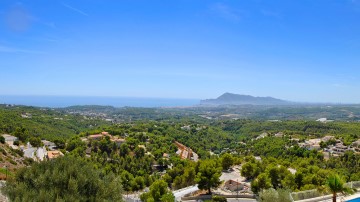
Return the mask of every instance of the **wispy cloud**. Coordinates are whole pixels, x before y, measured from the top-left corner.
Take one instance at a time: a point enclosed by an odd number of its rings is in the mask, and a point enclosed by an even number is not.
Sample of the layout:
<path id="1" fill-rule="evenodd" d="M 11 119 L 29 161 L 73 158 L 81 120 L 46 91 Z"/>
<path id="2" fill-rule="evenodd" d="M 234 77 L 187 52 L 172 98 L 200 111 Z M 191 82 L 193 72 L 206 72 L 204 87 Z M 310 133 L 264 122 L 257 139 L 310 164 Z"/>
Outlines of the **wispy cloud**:
<path id="1" fill-rule="evenodd" d="M 344 85 L 336 83 L 334 84 L 333 84 L 330 86 L 337 87 L 342 87 Z"/>
<path id="2" fill-rule="evenodd" d="M 63 6 L 73 11 L 85 16 L 89 16 L 87 13 L 81 10 L 67 4 L 63 3 L 62 4 Z"/>
<path id="3" fill-rule="evenodd" d="M 43 24 L 48 27 L 53 28 L 51 29 L 56 29 L 57 27 L 55 23 L 53 22 L 44 22 Z"/>
<path id="4" fill-rule="evenodd" d="M 332 87 L 339 88 L 345 88 L 350 87 L 348 85 L 339 83 L 335 83 L 331 84 Z"/>
<path id="5" fill-rule="evenodd" d="M 140 70 L 135 70 L 129 71 L 129 74 L 135 75 L 139 75 L 159 77 L 167 77 L 167 78 L 171 77 L 176 78 L 180 77 L 185 78 L 209 79 L 214 80 L 225 80 L 229 81 L 231 79 L 239 79 L 239 75 L 234 76 L 233 74 L 225 74 L 218 72 L 208 72 L 206 73 L 202 72 L 198 72 L 180 71 L 182 70 L 176 71 L 172 70 L 170 71 L 162 70 L 158 70 L 154 71 L 153 69 L 151 70 L 142 69 Z"/>
<path id="6" fill-rule="evenodd" d="M 218 15 L 223 18 L 234 21 L 239 21 L 241 18 L 240 12 L 223 3 L 215 3 L 210 6 L 210 9 Z"/>
<path id="7" fill-rule="evenodd" d="M 270 17 L 281 18 L 281 17 L 280 13 L 269 10 L 261 10 L 261 13 L 265 16 Z"/>
<path id="8" fill-rule="evenodd" d="M 60 39 L 49 37 L 28 37 L 30 38 L 26 38 L 28 39 L 37 41 L 48 42 L 57 42 L 61 41 Z"/>
<path id="9" fill-rule="evenodd" d="M 35 17 L 31 15 L 27 9 L 22 5 L 23 4 L 19 2 L 7 10 L 5 13 L 4 19 L 7 26 L 11 31 L 19 32 L 23 32 L 28 30 L 36 19 Z"/>
<path id="10" fill-rule="evenodd" d="M 21 53 L 38 54 L 45 54 L 45 52 L 41 51 L 31 50 L 25 49 L 21 49 L 12 47 L 4 46 L 0 45 L 0 52 L 7 53 Z"/>
<path id="11" fill-rule="evenodd" d="M 58 39 L 48 38 L 41 38 L 40 40 L 51 42 L 59 42 L 59 40 Z"/>

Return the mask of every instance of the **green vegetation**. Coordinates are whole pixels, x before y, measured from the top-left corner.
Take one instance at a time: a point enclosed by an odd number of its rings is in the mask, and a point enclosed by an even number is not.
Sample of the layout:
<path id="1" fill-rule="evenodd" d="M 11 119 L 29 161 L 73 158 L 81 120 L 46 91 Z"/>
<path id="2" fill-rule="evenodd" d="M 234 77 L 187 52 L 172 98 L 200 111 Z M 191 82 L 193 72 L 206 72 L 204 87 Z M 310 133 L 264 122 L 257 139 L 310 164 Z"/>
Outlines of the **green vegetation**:
<path id="1" fill-rule="evenodd" d="M 207 200 L 204 202 L 226 202 L 227 200 L 225 197 L 221 196 L 213 196 L 211 200 Z"/>
<path id="2" fill-rule="evenodd" d="M 16 135 L 23 143 L 30 137 L 37 137 L 48 140 L 65 139 L 74 136 L 84 130 L 102 125 L 109 123 L 96 118 L 86 117 L 74 114 L 67 114 L 58 110 L 56 110 L 45 108 L 40 108 L 20 106 L 12 106 L 0 105 L 0 133 L 6 133 Z"/>
<path id="3" fill-rule="evenodd" d="M 71 157 L 63 157 L 51 161 L 47 161 L 33 164 L 31 167 L 20 169 L 12 180 L 9 180 L 3 190 L 8 196 L 11 201 L 122 201 L 122 192 L 121 181 L 119 177 L 116 177 L 112 174 L 103 175 L 100 171 L 96 169 L 89 163 L 82 159 Z"/>
<path id="4" fill-rule="evenodd" d="M 38 137 L 31 137 L 28 139 L 30 143 L 33 147 L 38 147 L 42 146 L 42 143 L 40 138 Z"/>
<path id="5" fill-rule="evenodd" d="M 322 149 L 335 144 L 337 139 L 348 145 L 360 138 L 360 125 L 356 122 L 332 122 L 324 123 L 306 120 L 267 121 L 242 119 L 237 120 L 207 119 L 196 116 L 205 109 L 149 109 L 131 108 L 113 109 L 109 107 L 75 107 L 57 110 L 22 107 L 10 107 L 0 106 L 0 113 L 6 116 L 0 116 L 0 131 L 17 136 L 20 140 L 19 144 L 29 141 L 33 146 L 41 146 L 43 138 L 51 140 L 66 154 L 64 158 L 71 162 L 77 160 L 78 164 L 70 165 L 60 160 L 34 164 L 28 168 L 19 170 L 6 190 L 11 199 L 30 199 L 34 197 L 57 197 L 64 200 L 71 199 L 81 193 L 91 193 L 81 189 L 85 186 L 83 178 L 91 176 L 89 173 L 79 174 L 72 170 L 80 168 L 82 172 L 85 168 L 94 175 L 88 183 L 99 189 L 99 194 L 93 192 L 92 198 L 81 198 L 90 201 L 95 200 L 99 197 L 104 200 L 113 200 L 105 197 L 106 193 L 100 193 L 104 182 L 115 184 L 127 193 L 141 191 L 150 186 L 150 191 L 141 195 L 142 199 L 148 201 L 173 201 L 173 196 L 170 191 L 198 184 L 199 188 L 211 193 L 211 189 L 216 188 L 222 183 L 219 179 L 222 171 L 229 171 L 233 165 L 242 165 L 241 175 L 251 181 L 251 190 L 260 196 L 274 197 L 279 201 L 287 201 L 288 192 L 314 189 L 327 186 L 329 176 L 336 175 L 343 176 L 343 182 L 360 180 L 360 155 L 349 150 L 339 157 L 329 156 L 326 160 L 322 151 L 304 149 L 298 145 L 308 139 L 331 135 L 335 138 L 320 143 Z M 201 161 L 195 162 L 188 159 L 179 159 L 175 140 L 183 144 L 199 155 Z M 1 162 L 6 162 L 10 165 L 25 166 L 17 159 L 13 160 L 9 155 L 22 156 L 9 148 L 0 148 Z M 98 140 L 83 140 L 89 135 L 101 133 L 103 131 L 109 132 L 115 138 L 127 140 L 118 144 L 107 136 Z M 51 184 L 55 188 L 46 193 L 40 190 L 49 185 L 46 179 L 54 178 L 58 171 L 62 176 L 58 184 Z M 39 189 L 25 193 L 24 183 L 29 187 Z M 107 116 L 111 117 L 116 123 L 103 121 Z M 56 166 L 62 166 L 67 168 L 61 173 Z M 67 197 L 61 190 L 71 189 Z M 211 201 L 224 201 L 215 197 Z M 15 190 L 22 194 L 14 196 Z M 89 112 L 97 115 L 87 116 Z M 118 191 L 109 189 L 110 193 Z M 109 114 L 103 116 L 104 111 Z M 26 162 L 27 166 L 33 162 Z M 37 198 L 40 202 L 43 198 Z"/>
<path id="6" fill-rule="evenodd" d="M 229 121 L 220 121 L 215 124 L 223 129 L 223 130 L 235 135 L 242 141 L 248 141 L 259 136 L 260 134 L 265 132 L 271 135 L 273 135 L 279 132 L 282 132 L 286 135 L 292 136 L 295 138 L 313 138 L 322 137 L 326 135 L 333 135 L 337 138 L 341 138 L 346 145 L 348 145 L 352 142 L 360 138 L 360 134 L 357 132 L 360 131 L 360 125 L 355 122 L 335 122 L 323 123 L 315 121 L 265 121 L 243 120 L 233 120 Z"/>
<path id="7" fill-rule="evenodd" d="M 195 163 L 190 161 L 182 161 L 176 160 L 176 166 L 175 166 L 171 169 L 167 170 L 167 172 L 163 177 L 163 179 L 167 182 L 169 187 L 173 189 L 179 189 L 181 188 L 190 186 L 195 184 L 196 171 L 198 166 L 199 165 Z"/>
<path id="8" fill-rule="evenodd" d="M 276 190 L 272 188 L 270 189 L 265 189 L 260 192 L 259 197 L 259 202 L 275 202 L 273 201 L 280 202 L 291 202 L 294 200 L 292 200 L 290 195 L 290 191 L 285 189 L 280 189 Z"/>
<path id="9" fill-rule="evenodd" d="M 196 181 L 198 184 L 199 189 L 203 189 L 208 190 L 208 193 L 211 194 L 211 188 L 215 188 L 219 186 L 221 182 L 220 181 L 221 171 L 221 167 L 217 161 L 211 160 L 206 160 L 202 162 L 201 162 L 199 167 L 199 171 L 196 178 Z"/>
<path id="10" fill-rule="evenodd" d="M 235 148 L 237 145 L 234 135 L 228 133 L 221 130 L 220 127 L 202 124 L 197 124 L 185 121 L 181 121 L 174 123 L 169 123 L 166 121 L 144 121 L 132 123 L 134 124 L 127 123 L 101 127 L 100 129 L 92 130 L 80 133 L 80 136 L 86 136 L 86 135 L 99 133 L 102 131 L 106 131 L 113 135 L 118 135 L 123 137 L 127 136 L 127 144 L 130 144 L 132 150 L 136 145 L 143 144 L 148 144 L 147 151 L 151 152 L 156 158 L 162 157 L 163 153 L 175 153 L 177 149 L 173 142 L 177 141 L 193 149 L 194 152 L 198 153 L 201 158 L 205 158 L 209 157 L 209 150 L 219 153 L 225 148 Z M 184 126 L 190 126 L 189 130 L 180 128 Z M 149 142 L 145 141 L 149 138 Z"/>
<path id="11" fill-rule="evenodd" d="M 223 170 L 227 170 L 233 165 L 234 161 L 233 156 L 228 153 L 226 153 L 222 156 L 221 161 Z"/>
<path id="12" fill-rule="evenodd" d="M 325 186 L 318 188 L 322 191 L 329 192 L 334 196 L 332 198 L 333 202 L 336 202 L 337 194 L 337 193 L 341 193 L 345 195 L 354 192 L 350 188 L 346 186 L 344 181 L 342 180 L 340 176 L 336 174 L 333 174 L 329 176 L 326 182 Z"/>
<path id="13" fill-rule="evenodd" d="M 168 190 L 167 184 L 165 181 L 161 180 L 156 180 L 150 187 L 150 191 L 141 195 L 141 199 L 142 201 L 151 202 L 172 202 L 176 199 L 175 198 L 172 193 Z"/>
<path id="14" fill-rule="evenodd" d="M 324 117 L 326 117 L 331 120 L 344 121 L 360 121 L 360 109 L 359 105 L 334 105 L 330 106 L 324 105 L 310 105 L 276 106 L 266 106 L 244 105 L 232 106 L 228 106 L 208 107 L 174 108 L 140 108 L 130 107 L 116 108 L 108 106 L 76 106 L 60 109 L 61 111 L 69 113 L 76 113 L 80 114 L 89 113 L 98 114 L 100 118 L 104 114 L 118 122 L 124 123 L 134 121 L 154 120 L 159 121 L 167 120 L 170 121 L 177 121 L 182 119 L 195 120 L 199 123 L 208 121 L 207 120 L 198 116 L 206 114 L 209 117 L 215 119 L 226 120 L 234 118 L 264 121 L 269 120 L 315 120 Z M 222 115 L 231 114 L 235 116 L 222 116 Z"/>
<path id="15" fill-rule="evenodd" d="M 0 179 L 5 179 L 7 174 L 7 176 L 13 176 L 15 172 L 17 169 L 22 167 L 31 165 L 32 161 L 30 159 L 26 158 L 23 157 L 23 151 L 14 149 L 5 144 L 0 143 Z"/>

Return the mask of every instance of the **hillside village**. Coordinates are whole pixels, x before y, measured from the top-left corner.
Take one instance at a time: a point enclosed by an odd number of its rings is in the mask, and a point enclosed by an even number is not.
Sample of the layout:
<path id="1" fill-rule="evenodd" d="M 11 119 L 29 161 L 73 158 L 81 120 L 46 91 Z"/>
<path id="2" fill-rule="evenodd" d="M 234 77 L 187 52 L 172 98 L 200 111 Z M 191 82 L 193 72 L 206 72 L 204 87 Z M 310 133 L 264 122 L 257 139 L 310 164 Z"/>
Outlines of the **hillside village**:
<path id="1" fill-rule="evenodd" d="M 335 157 L 342 155 L 347 151 L 353 151 L 356 153 L 360 153 L 360 139 L 349 145 L 344 145 L 341 139 L 336 139 L 335 136 L 328 135 L 321 138 L 316 138 L 300 141 L 300 139 L 295 138 L 291 138 L 291 142 L 296 142 L 299 147 L 308 149 L 309 150 L 314 150 L 321 151 L 324 155 L 324 159 L 329 159 L 330 156 Z M 55 143 L 47 140 L 41 140 L 41 147 L 34 147 L 28 142 L 24 145 L 19 145 L 19 141 L 17 137 L 7 134 L 3 134 L 6 145 L 14 151 L 17 150 L 23 152 L 23 157 L 31 159 L 38 162 L 46 160 L 50 160 L 65 155 L 57 147 Z M 103 131 L 103 132 L 86 136 L 81 138 L 84 143 L 88 143 L 92 141 L 98 141 L 104 138 L 108 137 L 110 141 L 114 143 L 119 147 L 126 142 L 126 137 L 113 136 L 107 132 Z M 179 150 L 175 153 L 182 159 L 188 159 L 196 162 L 199 158 L 197 154 L 192 149 L 187 147 L 179 142 L 175 141 L 174 143 Z M 265 137 L 270 136 L 281 138 L 285 136 L 283 132 L 279 132 L 272 135 L 265 132 L 257 136 L 254 140 L 258 140 Z M 91 147 L 86 148 L 86 155 L 91 155 Z M 137 145 L 140 147 L 146 151 L 146 145 Z M 167 158 L 171 155 L 164 153 L 162 157 Z M 147 151 L 148 156 L 152 154 Z M 182 129 L 187 129 L 185 125 Z M 226 147 L 223 152 L 227 152 Z"/>
<path id="2" fill-rule="evenodd" d="M 345 145 L 341 139 L 337 139 L 334 135 L 327 135 L 321 138 L 301 139 L 296 138 L 296 136 L 287 135 L 285 131 L 281 131 L 276 133 L 272 133 L 263 132 L 251 141 L 256 141 L 268 137 L 289 139 L 292 146 L 297 145 L 308 150 L 314 150 L 322 152 L 324 155 L 324 159 L 328 159 L 331 157 L 339 157 L 347 151 L 353 151 L 358 154 L 360 150 L 360 140 L 355 141 L 349 145 Z M 18 151 L 18 157 L 23 159 L 30 159 L 37 162 L 49 160 L 63 156 L 65 150 L 60 150 L 55 143 L 47 140 L 41 140 L 41 147 L 34 147 L 28 142 L 23 145 L 19 145 L 19 141 L 17 137 L 3 133 L 2 137 L 4 137 L 6 146 L 10 151 Z M 224 172 L 223 170 L 221 177 L 222 183 L 218 188 L 213 191 L 216 193 L 226 195 L 232 195 L 241 194 L 247 196 L 252 196 L 251 184 L 245 177 L 241 176 L 242 165 L 237 165 Z M 83 142 L 86 147 L 85 153 L 87 157 L 91 157 L 94 143 L 105 139 L 115 144 L 119 149 L 122 144 L 127 143 L 127 133 L 122 136 L 117 135 L 113 135 L 103 130 L 102 132 L 93 134 L 87 134 L 79 138 L 81 142 Z M 186 159 L 197 162 L 199 157 L 192 149 L 177 141 L 172 142 L 178 148 L 174 155 L 178 155 L 181 159 Z M 148 137 L 145 143 L 136 146 L 143 150 L 145 155 L 153 155 L 147 149 L 151 141 Z M 190 131 L 191 127 L 189 125 L 185 125 L 179 128 L 184 131 Z M 236 152 L 224 147 L 221 153 L 229 152 L 236 155 Z M 162 154 L 163 159 L 168 159 L 172 154 L 164 153 Z M 296 169 L 290 168 L 286 169 L 293 174 L 297 173 Z M 255 156 L 254 160 L 261 162 L 262 158 L 259 156 Z M 167 172 L 163 170 L 160 174 L 162 176 Z M 196 128 L 197 131 L 204 129 L 201 127 Z M 19 162 L 14 162 L 19 165 L 24 165 Z M 158 165 L 154 165 L 154 169 L 157 169 Z M 246 143 L 239 142 L 239 144 L 244 144 Z M 216 154 L 212 153 L 212 155 L 220 155 Z"/>
<path id="3" fill-rule="evenodd" d="M 93 141 L 98 141 L 103 139 L 104 138 L 109 138 L 110 141 L 116 144 L 117 147 L 119 147 L 123 144 L 126 143 L 126 139 L 127 138 L 123 137 L 114 136 L 104 131 L 98 134 L 93 134 L 86 137 L 82 137 L 81 140 L 82 141 L 88 144 L 89 143 Z M 178 149 L 179 150 L 175 153 L 182 159 L 186 159 L 191 160 L 196 162 L 199 160 L 199 156 L 190 148 L 176 141 L 174 143 Z M 153 155 L 149 152 L 146 152 L 146 145 L 138 145 L 138 147 L 143 149 L 146 153 L 148 155 Z M 86 153 L 89 157 L 91 154 L 91 148 L 92 147 L 88 146 L 86 150 Z M 168 159 L 171 155 L 167 153 L 163 153 L 163 158 Z"/>
<path id="4" fill-rule="evenodd" d="M 35 147 L 30 144 L 30 142 L 28 142 L 24 145 L 19 145 L 19 141 L 17 137 L 11 135 L 5 134 L 1 135 L 3 136 L 7 145 L 14 150 L 18 150 L 22 152 L 24 157 L 31 159 L 38 162 L 43 161 L 47 159 L 50 160 L 64 155 L 61 151 L 57 150 L 55 143 L 45 140 L 41 140 L 41 147 Z"/>
<path id="5" fill-rule="evenodd" d="M 65 155 L 61 151 L 57 149 L 56 143 L 46 140 L 41 140 L 42 146 L 40 147 L 34 147 L 28 142 L 24 145 L 19 145 L 19 141 L 17 137 L 7 134 L 1 135 L 4 137 L 6 145 L 13 150 L 18 150 L 22 152 L 24 157 L 31 159 L 38 162 L 46 160 L 50 160 Z M 93 141 L 98 141 L 108 137 L 110 141 L 116 144 L 117 147 L 119 147 L 126 142 L 126 139 L 118 136 L 113 136 L 107 132 L 104 131 L 98 134 L 93 134 L 86 137 L 82 137 L 81 141 L 87 144 Z M 178 147 L 178 151 L 176 153 L 182 159 L 187 159 L 192 160 L 196 162 L 199 158 L 197 154 L 191 149 L 180 143 L 176 141 L 174 144 Z M 88 156 L 91 155 L 91 147 L 86 148 L 86 153 Z M 167 159 L 170 155 L 164 152 L 163 157 Z M 140 147 L 146 151 L 146 145 L 137 145 Z M 149 152 L 146 154 L 151 155 Z"/>
<path id="6" fill-rule="evenodd" d="M 345 145 L 341 139 L 337 139 L 335 136 L 329 135 L 327 135 L 321 138 L 317 138 L 307 139 L 302 141 L 299 139 L 290 137 L 291 141 L 296 143 L 299 147 L 304 148 L 308 150 L 313 150 L 322 151 L 323 154 L 325 159 L 329 159 L 330 156 L 334 157 L 338 157 L 342 155 L 347 151 L 352 151 L 358 154 L 360 154 L 360 139 L 351 143 L 350 145 Z M 259 140 L 259 139 L 267 137 L 271 135 L 265 132 L 255 138 L 255 140 Z M 271 136 L 275 137 L 280 138 L 282 138 L 285 136 L 283 132 L 279 132 Z"/>

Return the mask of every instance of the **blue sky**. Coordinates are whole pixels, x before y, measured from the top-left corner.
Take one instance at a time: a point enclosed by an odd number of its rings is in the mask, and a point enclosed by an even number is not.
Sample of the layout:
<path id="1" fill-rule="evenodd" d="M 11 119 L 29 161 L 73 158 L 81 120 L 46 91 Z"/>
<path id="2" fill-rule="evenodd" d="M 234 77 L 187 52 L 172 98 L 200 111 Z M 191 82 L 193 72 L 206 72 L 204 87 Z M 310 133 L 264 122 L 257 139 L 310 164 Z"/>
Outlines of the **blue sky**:
<path id="1" fill-rule="evenodd" d="M 0 0 L 0 95 L 73 95 L 181 98 L 214 98 L 225 92 L 229 92 L 259 96 L 270 96 L 295 101 L 360 103 L 360 12 L 360 0 L 249 0 L 217 1 L 195 0 L 150 0 L 65 0 L 61 1 L 27 0 L 20 1 Z"/>

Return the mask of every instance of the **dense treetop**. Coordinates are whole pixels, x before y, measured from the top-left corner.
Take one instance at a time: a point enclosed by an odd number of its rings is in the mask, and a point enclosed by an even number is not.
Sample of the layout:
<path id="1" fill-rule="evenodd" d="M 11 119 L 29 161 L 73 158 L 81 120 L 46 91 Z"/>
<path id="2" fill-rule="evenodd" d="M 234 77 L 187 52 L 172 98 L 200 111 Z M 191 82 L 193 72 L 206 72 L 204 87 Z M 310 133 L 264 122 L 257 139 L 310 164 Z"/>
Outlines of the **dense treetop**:
<path id="1" fill-rule="evenodd" d="M 112 174 L 104 175 L 101 171 L 94 168 L 92 164 L 81 159 L 72 157 L 64 157 L 50 161 L 34 164 L 28 168 L 20 169 L 12 180 L 8 181 L 4 189 L 11 201 L 94 201 L 122 201 L 122 192 L 121 179 Z"/>

